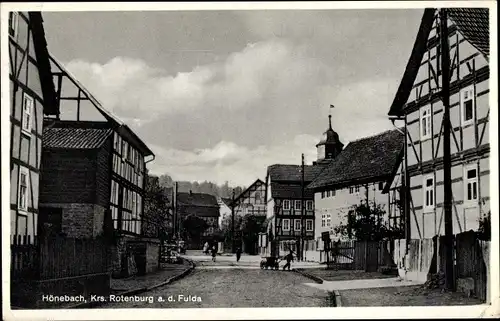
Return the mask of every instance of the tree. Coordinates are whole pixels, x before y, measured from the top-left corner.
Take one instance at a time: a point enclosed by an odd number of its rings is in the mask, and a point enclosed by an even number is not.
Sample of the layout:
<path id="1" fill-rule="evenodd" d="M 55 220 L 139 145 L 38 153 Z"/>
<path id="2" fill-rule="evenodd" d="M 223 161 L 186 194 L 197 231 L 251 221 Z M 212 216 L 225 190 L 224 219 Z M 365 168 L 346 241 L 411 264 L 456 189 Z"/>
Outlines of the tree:
<path id="1" fill-rule="evenodd" d="M 263 220 L 262 218 L 252 214 L 248 214 L 243 217 L 241 225 L 242 237 L 243 241 L 246 246 L 246 251 L 250 254 L 254 254 L 255 246 L 258 242 L 258 237 L 259 233 L 263 231 Z"/>
<path id="2" fill-rule="evenodd" d="M 491 240 L 491 211 L 489 211 L 487 215 L 482 217 L 479 221 L 479 225 L 478 234 L 479 238 L 483 240 Z"/>
<path id="3" fill-rule="evenodd" d="M 182 231 L 184 238 L 188 238 L 193 241 L 197 243 L 201 240 L 201 236 L 204 231 L 208 228 L 207 222 L 201 218 L 195 215 L 189 215 L 182 221 Z"/>
<path id="4" fill-rule="evenodd" d="M 143 235 L 151 237 L 156 237 L 164 239 L 170 237 L 172 232 L 172 221 L 170 197 L 165 187 L 160 186 L 158 177 L 148 175 L 145 188 L 143 222 Z"/>
<path id="5" fill-rule="evenodd" d="M 390 239 L 401 238 L 404 232 L 400 227 L 391 227 L 390 229 L 384 220 L 385 211 L 380 204 L 368 204 L 365 202 L 353 206 L 346 215 L 347 223 L 334 227 L 334 232 L 338 235 L 358 240 L 367 241 L 377 241 Z"/>

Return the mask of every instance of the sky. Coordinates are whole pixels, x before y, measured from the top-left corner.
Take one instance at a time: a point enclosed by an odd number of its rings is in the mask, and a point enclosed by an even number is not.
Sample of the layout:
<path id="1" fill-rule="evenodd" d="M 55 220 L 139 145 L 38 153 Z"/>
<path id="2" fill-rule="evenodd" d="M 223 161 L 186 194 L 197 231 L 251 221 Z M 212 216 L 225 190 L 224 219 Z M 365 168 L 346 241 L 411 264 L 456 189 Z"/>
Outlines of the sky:
<path id="1" fill-rule="evenodd" d="M 147 165 L 153 175 L 169 174 L 175 180 L 208 181 L 248 186 L 257 178 L 265 179 L 267 166 L 274 164 L 300 164 L 304 152 L 307 165 L 316 159 L 316 146 L 328 125 L 328 113 L 332 113 L 332 126 L 344 143 L 394 128 L 386 116 L 408 61 L 424 9 L 403 9 L 334 10 L 157 11 L 129 12 L 43 12 L 45 31 L 49 49 L 105 107 L 128 124 L 154 152 L 156 159 Z"/>

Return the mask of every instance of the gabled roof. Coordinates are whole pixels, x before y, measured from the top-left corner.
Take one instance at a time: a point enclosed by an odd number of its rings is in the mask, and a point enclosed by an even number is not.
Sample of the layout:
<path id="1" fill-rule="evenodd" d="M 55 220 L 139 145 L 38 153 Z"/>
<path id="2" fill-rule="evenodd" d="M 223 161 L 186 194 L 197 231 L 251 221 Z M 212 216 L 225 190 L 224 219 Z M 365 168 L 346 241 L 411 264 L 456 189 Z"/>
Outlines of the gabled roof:
<path id="1" fill-rule="evenodd" d="M 349 143 L 347 146 L 327 168 L 310 184 L 307 187 L 311 189 L 321 189 L 329 187 L 337 187 L 353 185 L 360 183 L 374 182 L 382 180 L 387 180 L 394 171 L 394 168 L 398 163 L 403 151 L 404 141 L 404 135 L 397 130 L 391 130 L 372 136 L 360 139 Z"/>
<path id="2" fill-rule="evenodd" d="M 229 207 L 231 206 L 232 200 L 233 199 L 227 198 L 221 198 L 222 202 Z"/>
<path id="3" fill-rule="evenodd" d="M 253 183 L 246 189 L 236 197 L 234 201 L 235 203 L 247 193 L 253 186 L 258 185 L 265 185 L 265 184 L 262 180 L 258 179 Z M 229 204 L 231 204 L 233 200 L 229 199 L 230 203 Z M 231 205 L 227 205 L 229 206 Z"/>
<path id="4" fill-rule="evenodd" d="M 61 62 L 59 62 L 52 54 L 48 56 L 50 60 L 59 71 L 67 77 L 76 87 L 80 89 L 82 93 L 93 105 L 102 116 L 115 127 L 119 134 L 127 137 L 143 152 L 144 156 L 154 155 L 150 148 L 131 130 L 129 126 L 122 121 L 115 115 L 109 111 L 105 109 L 99 101 L 92 95 L 88 89 L 83 86 L 66 68 Z"/>
<path id="5" fill-rule="evenodd" d="M 65 128 L 54 127 L 50 128 L 44 128 L 43 133 L 42 144 L 43 148 L 56 149 L 99 149 L 112 134 L 112 130 L 109 128 L 75 128 L 67 127 Z"/>
<path id="6" fill-rule="evenodd" d="M 390 108 L 388 115 L 393 116 L 402 116 L 403 108 L 407 101 L 419 70 L 422 59 L 427 49 L 427 43 L 437 9 L 425 9 L 415 42 L 401 82 L 393 102 Z M 448 17 L 456 26 L 458 30 L 468 42 L 481 52 L 487 59 L 489 56 L 489 10 L 482 8 L 447 8 Z"/>
<path id="7" fill-rule="evenodd" d="M 219 205 L 215 196 L 209 194 L 199 193 L 189 193 L 181 192 L 177 194 L 177 199 L 178 205 L 192 206 L 201 207 L 214 207 L 218 209 Z"/>
<path id="8" fill-rule="evenodd" d="M 37 63 L 37 67 L 41 84 L 44 105 L 43 110 L 44 114 L 49 115 L 59 115 L 59 109 L 57 103 L 56 103 L 55 88 L 52 77 L 51 64 L 50 66 L 49 56 L 41 12 L 29 12 L 29 16 L 30 24 Z"/>
<path id="9" fill-rule="evenodd" d="M 300 184 L 295 184 L 275 182 L 271 182 L 271 194 L 272 198 L 291 199 L 300 199 L 302 196 L 302 189 Z M 304 188 L 304 196 L 303 194 L 304 199 L 314 199 L 314 191 L 305 187 Z"/>
<path id="10" fill-rule="evenodd" d="M 302 179 L 301 165 L 292 165 L 276 164 L 268 167 L 268 174 L 272 181 L 279 182 L 300 182 Z M 304 181 L 309 182 L 313 181 L 316 176 L 323 170 L 324 166 L 318 165 L 304 165 Z"/>
<path id="11" fill-rule="evenodd" d="M 489 46 L 490 42 L 489 35 L 489 9 L 483 8 L 448 8 L 449 17 L 455 24 L 463 37 L 485 56 L 489 58 Z"/>

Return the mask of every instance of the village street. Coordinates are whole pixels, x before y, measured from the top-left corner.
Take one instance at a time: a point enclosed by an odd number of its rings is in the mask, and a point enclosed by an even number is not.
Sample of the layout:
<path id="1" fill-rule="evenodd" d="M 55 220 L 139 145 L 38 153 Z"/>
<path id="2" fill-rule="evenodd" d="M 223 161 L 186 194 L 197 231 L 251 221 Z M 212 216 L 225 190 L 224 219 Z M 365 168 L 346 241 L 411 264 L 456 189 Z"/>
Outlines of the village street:
<path id="1" fill-rule="evenodd" d="M 106 308 L 218 308 L 241 307 L 323 307 L 330 306 L 329 296 L 327 291 L 307 285 L 314 282 L 296 272 L 263 270 L 259 269 L 260 256 L 243 256 L 240 262 L 236 263 L 233 256 L 217 256 L 217 262 L 212 262 L 208 256 L 191 255 L 187 256 L 195 261 L 196 267 L 193 272 L 184 278 L 169 285 L 145 293 L 137 294 L 141 297 L 153 297 L 153 303 L 145 302 L 130 302 L 110 303 L 101 307 Z M 184 301 L 180 296 L 187 298 L 191 297 L 194 301 Z M 174 302 L 168 302 L 168 296 L 173 296 Z M 163 298 L 166 302 L 158 302 L 159 297 Z"/>

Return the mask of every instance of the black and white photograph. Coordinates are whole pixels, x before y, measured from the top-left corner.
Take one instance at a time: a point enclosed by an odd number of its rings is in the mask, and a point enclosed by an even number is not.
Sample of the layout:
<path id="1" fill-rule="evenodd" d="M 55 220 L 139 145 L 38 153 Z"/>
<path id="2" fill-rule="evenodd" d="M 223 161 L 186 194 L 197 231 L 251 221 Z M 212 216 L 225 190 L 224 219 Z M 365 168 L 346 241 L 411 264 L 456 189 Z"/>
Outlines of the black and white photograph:
<path id="1" fill-rule="evenodd" d="M 361 2 L 314 2 L 80 3 L 1 3 L 2 89 L 2 232 L 3 310 L 6 320 L 29 320 L 33 316 L 50 315 L 50 319 L 91 318 L 155 319 L 294 318 L 490 317 L 499 315 L 498 172 L 498 96 L 497 63 L 497 10 L 495 1 Z"/>

